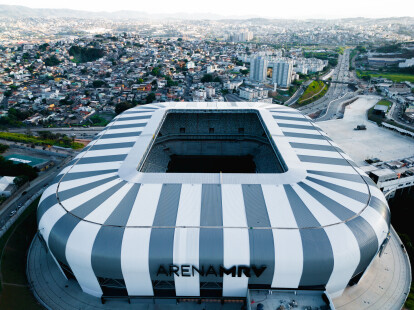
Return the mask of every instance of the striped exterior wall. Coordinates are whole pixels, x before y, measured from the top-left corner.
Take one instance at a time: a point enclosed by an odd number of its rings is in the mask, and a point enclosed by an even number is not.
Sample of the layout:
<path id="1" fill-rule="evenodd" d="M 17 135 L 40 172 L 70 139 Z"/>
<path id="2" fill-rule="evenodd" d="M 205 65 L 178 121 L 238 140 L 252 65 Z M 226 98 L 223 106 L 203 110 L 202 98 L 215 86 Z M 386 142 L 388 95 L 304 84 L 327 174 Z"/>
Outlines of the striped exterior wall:
<path id="1" fill-rule="evenodd" d="M 247 108 L 258 110 L 272 135 L 276 144 L 286 143 L 305 173 L 295 182 L 276 175 L 275 181 L 249 182 L 247 177 L 242 181 L 204 182 L 143 182 L 126 180 L 120 176 L 119 169 L 156 113 L 167 110 L 163 104 L 148 105 L 129 110 L 118 116 L 58 175 L 42 196 L 38 209 L 39 229 L 50 250 L 60 262 L 70 267 L 84 292 L 97 296 L 103 295 L 97 277 L 124 280 L 129 296 L 154 296 L 154 281 L 173 281 L 177 296 L 200 296 L 201 284 L 207 282 L 220 282 L 221 295 L 245 297 L 250 284 L 276 288 L 294 288 L 325 287 L 332 296 L 340 295 L 352 277 L 366 270 L 389 232 L 390 214 L 386 201 L 381 191 L 329 137 L 315 124 L 295 110 L 273 105 L 247 103 Z M 235 266 L 267 266 L 260 277 L 242 275 L 234 277 L 225 274 L 221 277 L 196 274 L 189 276 L 157 274 L 160 266 L 189 265 L 198 268 L 213 266 L 215 270 Z M 214 108 L 246 109 L 246 103 L 214 103 Z M 191 104 L 193 108 L 211 108 L 208 103 Z M 187 108 L 184 103 L 178 103 L 175 108 Z M 293 170 L 292 164 L 287 163 L 288 169 Z M 281 151 L 283 158 L 289 153 Z"/>

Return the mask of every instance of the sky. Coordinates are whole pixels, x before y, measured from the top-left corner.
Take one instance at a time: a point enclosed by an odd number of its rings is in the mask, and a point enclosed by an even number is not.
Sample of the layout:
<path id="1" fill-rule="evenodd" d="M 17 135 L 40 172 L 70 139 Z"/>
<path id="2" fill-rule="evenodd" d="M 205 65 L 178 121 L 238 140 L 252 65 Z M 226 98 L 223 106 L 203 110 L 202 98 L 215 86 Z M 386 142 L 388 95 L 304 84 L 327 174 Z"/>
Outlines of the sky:
<path id="1" fill-rule="evenodd" d="M 113 0 L 109 1 L 95 0 L 73 0 L 67 1 L 45 0 L 0 0 L 0 4 L 19 5 L 35 8 L 62 8 L 92 11 L 106 11 L 111 12 L 121 10 L 131 10 L 149 13 L 212 13 L 227 16 L 251 16 L 277 18 L 326 18 L 328 19 L 346 17 L 366 17 L 370 18 L 411 16 L 414 17 L 414 0 L 396 0 L 392 1 L 386 0 L 321 0 L 317 1 L 307 0 L 256 0 L 250 1 L 236 0 L 160 0 L 154 1 L 132 0 Z"/>

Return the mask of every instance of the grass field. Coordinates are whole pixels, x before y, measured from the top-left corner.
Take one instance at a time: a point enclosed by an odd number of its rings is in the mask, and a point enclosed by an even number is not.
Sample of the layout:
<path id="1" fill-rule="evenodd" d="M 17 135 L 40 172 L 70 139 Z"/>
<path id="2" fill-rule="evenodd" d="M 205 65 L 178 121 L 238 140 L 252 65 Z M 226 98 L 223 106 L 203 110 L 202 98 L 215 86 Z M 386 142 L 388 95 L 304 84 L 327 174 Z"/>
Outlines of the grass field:
<path id="1" fill-rule="evenodd" d="M 48 139 L 43 139 L 36 137 L 23 134 L 4 132 L 0 132 L 0 139 L 17 142 L 33 144 L 38 145 L 53 145 L 63 147 L 69 147 L 75 149 L 79 149 L 84 147 L 84 145 L 79 143 L 73 142 L 69 142 L 69 144 L 67 144 L 62 140 L 63 141 L 59 141 Z"/>
<path id="2" fill-rule="evenodd" d="M 0 248 L 1 258 L 0 263 L 1 281 L 0 304 L 0 309 L 12 309 L 17 310 L 32 309 L 36 310 L 44 309 L 37 302 L 30 290 L 27 282 L 26 273 L 26 257 L 29 246 L 36 232 L 37 227 L 36 220 L 36 209 L 40 199 L 36 199 L 23 213 L 16 222 L 0 240 Z"/>
<path id="3" fill-rule="evenodd" d="M 308 104 L 324 96 L 328 89 L 328 87 L 324 82 L 320 81 L 313 81 L 307 88 L 303 94 L 299 99 L 298 101 L 298 105 L 303 105 Z"/>
<path id="4" fill-rule="evenodd" d="M 383 99 L 381 100 L 376 104 L 379 105 L 383 105 L 388 107 L 387 113 L 389 111 L 392 105 L 392 102 Z"/>
<path id="5" fill-rule="evenodd" d="M 359 79 L 363 76 L 368 76 L 372 78 L 385 78 L 391 80 L 395 82 L 402 82 L 406 81 L 410 82 L 414 82 L 414 75 L 410 74 L 399 73 L 385 72 L 384 73 L 380 72 L 367 71 L 357 70 L 357 75 Z"/>

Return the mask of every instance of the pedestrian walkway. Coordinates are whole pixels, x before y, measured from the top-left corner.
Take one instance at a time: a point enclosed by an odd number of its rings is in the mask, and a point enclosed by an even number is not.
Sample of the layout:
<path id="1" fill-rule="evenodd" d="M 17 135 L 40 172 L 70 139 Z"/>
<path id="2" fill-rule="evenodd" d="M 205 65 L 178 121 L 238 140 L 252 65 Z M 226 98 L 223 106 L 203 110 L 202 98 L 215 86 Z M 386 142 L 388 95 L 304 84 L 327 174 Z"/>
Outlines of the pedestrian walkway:
<path id="1" fill-rule="evenodd" d="M 377 257 L 359 283 L 355 286 L 347 288 L 342 296 L 332 300 L 337 310 L 371 309 L 400 310 L 404 304 L 411 286 L 411 272 L 409 260 L 407 254 L 401 249 L 401 242 L 393 227 L 391 230 L 391 238 L 389 243 L 381 257 Z"/>
<path id="2" fill-rule="evenodd" d="M 42 305 L 48 309 L 59 310 L 71 310 L 75 309 L 90 310 L 104 309 L 153 310 L 241 310 L 244 303 L 226 303 L 223 305 L 217 302 L 205 302 L 198 304 L 195 302 L 183 302 L 176 304 L 175 300 L 168 300 L 169 304 L 154 304 L 147 300 L 145 304 L 133 298 L 130 305 L 127 300 L 107 300 L 103 305 L 100 299 L 87 294 L 83 293 L 75 280 L 66 280 L 49 253 L 48 254 L 36 235 L 28 252 L 28 263 L 27 270 L 28 280 L 36 297 Z"/>
<path id="3" fill-rule="evenodd" d="M 232 303 L 221 305 L 217 303 L 204 302 L 200 304 L 187 302 L 178 304 L 168 304 L 138 303 L 138 300 L 131 300 L 132 306 L 125 300 L 109 300 L 103 305 L 100 299 L 83 293 L 75 280 L 66 280 L 51 257 L 36 236 L 29 251 L 27 274 L 35 296 L 46 308 L 59 310 L 80 309 L 86 310 L 99 309 L 123 309 L 154 310 L 159 309 L 174 310 L 201 309 L 210 310 L 214 309 L 231 310 L 242 309 L 242 303 Z M 358 285 L 347 288 L 342 296 L 333 300 L 335 307 L 340 310 L 369 309 L 400 310 L 404 302 L 411 283 L 411 275 L 408 257 L 401 248 L 399 238 L 393 229 L 392 237 L 382 256 L 376 258 Z"/>

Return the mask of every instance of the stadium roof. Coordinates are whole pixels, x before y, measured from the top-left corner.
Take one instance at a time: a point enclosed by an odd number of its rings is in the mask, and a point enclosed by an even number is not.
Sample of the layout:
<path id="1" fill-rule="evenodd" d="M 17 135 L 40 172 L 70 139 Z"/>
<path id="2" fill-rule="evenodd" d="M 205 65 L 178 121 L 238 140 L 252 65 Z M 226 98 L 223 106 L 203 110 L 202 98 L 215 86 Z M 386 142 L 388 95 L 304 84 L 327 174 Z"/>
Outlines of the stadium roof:
<path id="1" fill-rule="evenodd" d="M 144 273 L 150 273 L 152 262 L 170 258 L 184 263 L 199 262 L 204 254 L 202 249 L 209 249 L 217 255 L 217 261 L 261 265 L 264 259 L 275 264 L 267 269 L 262 280 L 274 287 L 288 287 L 311 286 L 317 284 L 326 285 L 329 291 L 336 292 L 344 288 L 351 277 L 365 270 L 385 239 L 389 230 L 389 210 L 383 194 L 362 170 L 312 121 L 295 110 L 283 106 L 258 103 L 217 103 L 175 102 L 141 106 L 128 110 L 115 118 L 59 175 L 43 195 L 38 210 L 39 229 L 51 250 L 60 261 L 71 267 L 84 290 L 99 295 L 99 288 L 89 280 L 88 285 L 78 279 L 95 276 L 119 279 L 123 278 L 136 294 L 151 295 L 150 284 L 131 284 Z M 137 168 L 144 160 L 167 113 L 178 110 L 199 112 L 214 111 L 253 111 L 259 114 L 269 137 L 284 161 L 287 171 L 280 173 L 154 173 L 140 172 Z M 145 265 L 139 274 L 134 268 L 137 262 L 127 261 L 130 254 Z M 85 267 L 84 259 L 92 265 Z"/>

